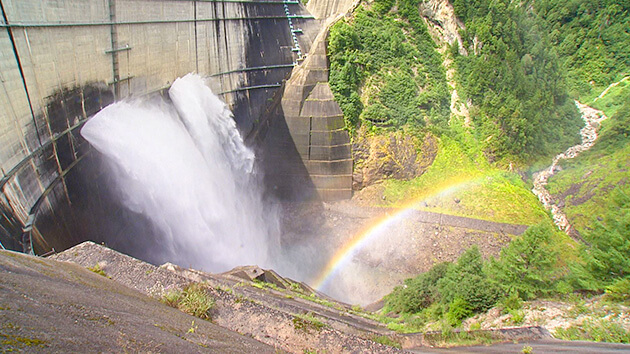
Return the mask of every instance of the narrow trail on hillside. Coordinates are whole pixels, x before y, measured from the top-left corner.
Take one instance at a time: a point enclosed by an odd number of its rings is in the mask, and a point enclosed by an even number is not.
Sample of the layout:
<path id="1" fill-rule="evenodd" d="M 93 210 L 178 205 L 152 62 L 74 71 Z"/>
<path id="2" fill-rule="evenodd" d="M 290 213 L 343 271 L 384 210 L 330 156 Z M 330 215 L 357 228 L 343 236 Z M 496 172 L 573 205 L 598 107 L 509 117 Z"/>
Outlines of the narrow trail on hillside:
<path id="1" fill-rule="evenodd" d="M 579 155 L 580 153 L 589 149 L 594 145 L 598 136 L 596 131 L 600 128 L 600 123 L 607 118 L 602 112 L 588 106 L 575 101 L 575 103 L 582 115 L 585 125 L 580 131 L 581 139 L 581 143 L 577 145 L 570 147 L 566 151 L 555 156 L 550 167 L 534 174 L 534 179 L 532 192 L 537 196 L 546 209 L 551 210 L 554 222 L 559 228 L 571 236 L 571 226 L 565 213 L 556 204 L 546 187 L 549 178 L 556 172 L 557 164 L 562 160 L 571 159 Z"/>

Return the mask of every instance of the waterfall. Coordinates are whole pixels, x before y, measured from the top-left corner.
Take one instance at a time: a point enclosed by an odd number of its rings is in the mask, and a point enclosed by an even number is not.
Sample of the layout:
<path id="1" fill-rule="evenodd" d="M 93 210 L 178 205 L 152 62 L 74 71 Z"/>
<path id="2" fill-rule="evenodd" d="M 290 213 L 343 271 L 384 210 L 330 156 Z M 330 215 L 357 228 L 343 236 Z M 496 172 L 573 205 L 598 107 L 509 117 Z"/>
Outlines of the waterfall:
<path id="1" fill-rule="evenodd" d="M 189 74 L 176 80 L 169 90 L 170 102 L 157 98 L 115 103 L 105 108 L 89 120 L 80 132 L 90 144 L 103 155 L 116 175 L 115 182 L 123 205 L 135 213 L 141 214 L 152 222 L 161 235 L 154 235 L 166 260 L 185 266 L 192 266 L 215 272 L 224 271 L 239 265 L 252 264 L 268 267 L 279 246 L 279 210 L 264 201 L 261 177 L 256 172 L 254 152 L 246 146 L 225 103 L 215 96 L 199 75 Z"/>

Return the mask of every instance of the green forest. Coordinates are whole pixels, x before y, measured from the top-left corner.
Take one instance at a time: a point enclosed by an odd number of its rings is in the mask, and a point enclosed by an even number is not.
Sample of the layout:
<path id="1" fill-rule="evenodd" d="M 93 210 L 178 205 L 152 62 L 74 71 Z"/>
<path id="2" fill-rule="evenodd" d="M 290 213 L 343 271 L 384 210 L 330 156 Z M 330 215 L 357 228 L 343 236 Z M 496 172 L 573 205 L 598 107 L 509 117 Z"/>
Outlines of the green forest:
<path id="1" fill-rule="evenodd" d="M 555 228 L 548 215 L 528 217 L 530 228 L 522 235 L 513 239 L 497 256 L 484 259 L 476 247 L 469 249 L 454 262 L 437 264 L 427 272 L 408 280 L 385 298 L 384 313 L 396 313 L 400 323 L 415 329 L 430 321 L 438 321 L 448 328 L 461 326 L 462 320 L 497 306 L 518 320 L 522 302 L 542 298 L 564 299 L 602 295 L 607 302 L 630 305 L 630 190 L 627 172 L 630 168 L 630 86 L 626 79 L 600 100 L 594 100 L 606 87 L 630 74 L 630 1 L 547 0 L 516 2 L 504 0 L 451 0 L 456 16 L 464 24 L 460 32 L 463 48 L 455 42 L 440 54 L 419 11 L 420 0 L 376 0 L 359 7 L 351 17 L 338 22 L 331 28 L 328 47 L 331 67 L 330 84 L 343 111 L 350 134 L 375 134 L 400 129 L 420 135 L 429 132 L 441 140 L 441 151 L 428 174 L 411 181 L 384 181 L 389 200 L 429 187 L 450 174 L 462 174 L 462 164 L 451 162 L 470 155 L 465 173 L 495 175 L 513 161 L 520 170 L 523 182 L 531 183 L 531 174 L 554 155 L 579 141 L 578 131 L 584 125 L 573 100 L 594 106 L 610 117 L 602 125 L 600 137 L 595 147 L 578 158 L 562 163 L 562 171 L 550 180 L 549 190 L 566 201 L 566 212 L 582 240 L 577 242 Z M 561 338 L 630 342 L 630 333 L 603 321 L 583 328 L 568 328 L 557 333 Z M 470 126 L 450 114 L 450 94 L 443 60 L 451 59 L 455 74 L 454 87 L 462 98 L 472 103 Z M 527 191 L 520 183 L 503 176 L 500 180 L 514 190 Z M 483 210 L 480 215 L 496 216 L 495 210 Z M 475 189 L 475 195 L 491 195 L 482 189 Z"/>
<path id="2" fill-rule="evenodd" d="M 352 132 L 361 125 L 372 125 L 397 128 L 407 124 L 416 127 L 423 127 L 427 125 L 443 126 L 449 118 L 449 94 L 439 54 L 435 51 L 435 46 L 416 10 L 408 4 L 411 8 L 396 14 L 389 14 L 386 5 L 392 6 L 392 2 L 374 7 L 379 10 L 368 10 L 362 7 L 357 10 L 351 23 L 344 21 L 339 22 L 331 29 L 328 47 L 330 62 L 330 85 L 343 111 L 347 126 Z M 408 17 L 408 21 L 399 21 L 401 17 Z"/>

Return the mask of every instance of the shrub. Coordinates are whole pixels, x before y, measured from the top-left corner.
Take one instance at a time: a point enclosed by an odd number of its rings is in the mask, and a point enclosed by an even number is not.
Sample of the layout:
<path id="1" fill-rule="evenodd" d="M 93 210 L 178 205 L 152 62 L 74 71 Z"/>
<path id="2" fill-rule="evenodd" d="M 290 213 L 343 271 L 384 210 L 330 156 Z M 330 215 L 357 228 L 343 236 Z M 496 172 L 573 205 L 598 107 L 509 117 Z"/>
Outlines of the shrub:
<path id="1" fill-rule="evenodd" d="M 480 252 L 477 246 L 473 246 L 461 255 L 456 264 L 449 268 L 445 276 L 437 282 L 439 292 L 443 303 L 450 303 L 457 298 L 460 298 L 468 303 L 472 312 L 476 313 L 484 311 L 494 306 L 499 298 L 499 293 L 498 289 L 493 283 L 489 282 L 483 271 L 483 260 Z"/>
<path id="2" fill-rule="evenodd" d="M 209 296 L 204 286 L 198 283 L 193 283 L 181 290 L 171 290 L 167 292 L 162 296 L 161 301 L 169 306 L 177 308 L 184 312 L 199 318 L 207 320 L 211 320 L 210 310 L 215 304 L 214 300 Z"/>
<path id="3" fill-rule="evenodd" d="M 446 273 L 451 264 L 449 263 L 441 263 L 432 267 L 428 272 L 421 274 L 415 278 L 406 280 L 404 286 L 396 287 L 393 292 L 385 297 L 385 302 L 389 310 L 396 312 L 409 313 L 417 313 L 430 306 L 440 299 L 437 288 L 437 283 Z"/>
<path id="4" fill-rule="evenodd" d="M 521 299 L 516 292 L 512 292 L 509 296 L 504 298 L 501 302 L 501 304 L 503 308 L 503 312 L 504 314 L 509 312 L 513 310 L 520 310 L 522 307 L 522 301 Z"/>

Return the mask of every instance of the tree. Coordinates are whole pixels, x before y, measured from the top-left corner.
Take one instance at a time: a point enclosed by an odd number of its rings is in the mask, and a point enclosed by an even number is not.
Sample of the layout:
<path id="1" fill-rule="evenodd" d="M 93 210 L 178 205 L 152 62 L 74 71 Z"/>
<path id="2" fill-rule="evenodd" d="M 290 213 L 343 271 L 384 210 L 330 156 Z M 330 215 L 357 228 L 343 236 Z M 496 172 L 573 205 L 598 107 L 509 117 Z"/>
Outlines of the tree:
<path id="1" fill-rule="evenodd" d="M 511 241 L 507 247 L 503 248 L 498 259 L 491 259 L 487 266 L 486 271 L 494 284 L 506 295 L 517 291 L 519 296 L 525 300 L 531 299 L 552 292 L 555 279 L 555 265 L 557 261 L 557 253 L 550 244 L 552 235 L 555 231 L 549 222 L 544 222 L 527 229 L 523 235 Z"/>
<path id="2" fill-rule="evenodd" d="M 459 303 L 465 302 L 470 310 L 475 313 L 487 310 L 494 306 L 499 298 L 499 291 L 495 284 L 489 282 L 483 270 L 483 258 L 477 246 L 475 245 L 463 253 L 458 260 L 456 264 L 449 268 L 444 277 L 437 282 L 438 291 L 441 296 L 441 302 L 445 304 L 453 303 L 457 298 Z"/>

